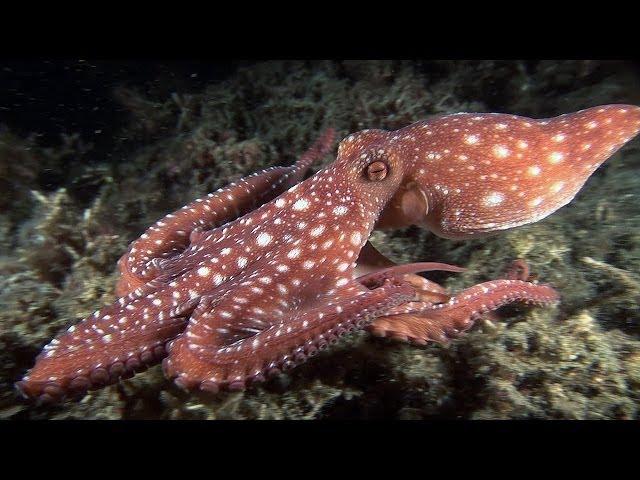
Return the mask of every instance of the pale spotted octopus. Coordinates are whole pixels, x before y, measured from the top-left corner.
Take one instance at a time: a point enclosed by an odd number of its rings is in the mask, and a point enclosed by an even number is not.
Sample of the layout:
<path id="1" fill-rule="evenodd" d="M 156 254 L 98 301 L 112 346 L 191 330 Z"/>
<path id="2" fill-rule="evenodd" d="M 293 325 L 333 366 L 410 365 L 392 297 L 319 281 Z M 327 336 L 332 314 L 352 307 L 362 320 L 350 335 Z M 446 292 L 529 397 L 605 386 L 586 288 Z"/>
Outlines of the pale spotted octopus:
<path id="1" fill-rule="evenodd" d="M 422 343 L 429 341 L 444 342 L 471 327 L 477 317 L 508 303 L 518 301 L 543 305 L 558 301 L 558 293 L 548 285 L 507 278 L 479 284 L 453 295 L 415 273 L 435 269 L 458 272 L 462 269 L 444 264 L 424 263 L 396 266 L 367 243 L 373 229 L 418 225 L 446 238 L 469 238 L 537 221 L 570 202 L 595 169 L 640 131 L 640 106 L 608 105 L 542 120 L 503 114 L 458 113 L 420 121 L 396 131 L 366 130 L 347 136 L 339 145 L 336 161 L 302 182 L 310 162 L 330 151 L 333 135 L 329 130 L 294 166 L 271 168 L 242 179 L 162 218 L 133 243 L 119 262 L 121 277 L 115 291 L 121 298 L 68 329 L 44 347 L 34 366 L 17 386 L 24 396 L 52 402 L 118 381 L 163 360 L 164 373 L 183 388 L 212 391 L 241 389 L 274 373 L 294 367 L 349 332 L 365 328 L 376 334 Z"/>

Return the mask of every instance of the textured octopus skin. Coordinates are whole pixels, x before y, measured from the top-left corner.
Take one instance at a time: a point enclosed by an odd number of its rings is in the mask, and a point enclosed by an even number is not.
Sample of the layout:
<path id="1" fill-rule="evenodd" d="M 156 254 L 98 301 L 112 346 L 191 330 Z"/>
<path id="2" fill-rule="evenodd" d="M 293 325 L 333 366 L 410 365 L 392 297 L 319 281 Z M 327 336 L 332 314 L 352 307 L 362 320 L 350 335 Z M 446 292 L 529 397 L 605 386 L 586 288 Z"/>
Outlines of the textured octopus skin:
<path id="1" fill-rule="evenodd" d="M 640 131 L 640 108 L 628 105 L 608 105 L 543 120 L 500 114 L 454 114 L 416 123 L 394 132 L 366 130 L 347 136 L 340 144 L 336 161 L 300 183 L 309 162 L 328 148 L 330 134 L 324 137 L 305 159 L 306 166 L 259 173 L 208 196 L 161 220 L 132 245 L 119 264 L 122 274 L 117 290 L 122 298 L 68 329 L 45 347 L 32 370 L 16 385 L 25 396 L 49 401 L 77 395 L 127 376 L 163 359 L 164 373 L 184 389 L 238 389 L 263 380 L 267 374 L 291 368 L 350 331 L 363 328 L 416 342 L 443 341 L 469 328 L 477 316 L 514 300 L 546 305 L 559 299 L 552 287 L 513 279 L 494 280 L 449 297 L 436 284 L 421 284 L 414 274 L 425 269 L 458 270 L 442 263 L 395 266 L 361 276 L 356 268 L 365 266 L 367 260 L 361 253 L 373 229 L 419 225 L 447 238 L 468 238 L 538 221 L 569 202 L 596 168 Z"/>

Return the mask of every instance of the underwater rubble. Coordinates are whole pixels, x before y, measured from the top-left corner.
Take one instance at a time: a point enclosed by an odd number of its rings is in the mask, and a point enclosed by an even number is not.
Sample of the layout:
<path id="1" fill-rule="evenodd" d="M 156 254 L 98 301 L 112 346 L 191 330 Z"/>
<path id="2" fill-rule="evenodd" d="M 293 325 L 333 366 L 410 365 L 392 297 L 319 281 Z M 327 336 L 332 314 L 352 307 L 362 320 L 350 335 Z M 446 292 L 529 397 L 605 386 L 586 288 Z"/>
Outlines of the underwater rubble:
<path id="1" fill-rule="evenodd" d="M 465 273 L 432 277 L 453 291 L 499 276 L 512 259 L 525 258 L 536 277 L 557 287 L 563 299 L 555 308 L 509 307 L 500 320 L 485 320 L 449 345 L 411 346 L 358 333 L 290 372 L 246 391 L 219 394 L 185 393 L 164 378 L 159 366 L 109 387 L 91 392 L 80 401 L 51 406 L 34 406 L 21 399 L 12 385 L 31 367 L 40 349 L 56 334 L 115 298 L 116 262 L 131 241 L 161 216 L 242 176 L 268 166 L 291 164 L 327 126 L 336 128 L 339 138 L 365 128 L 396 129 L 435 114 L 469 111 L 491 111 L 545 117 L 606 103 L 640 103 L 640 74 L 623 62 L 585 61 L 447 61 L 425 62 L 383 61 L 281 61 L 242 65 L 226 79 L 195 93 L 177 92 L 164 98 L 149 98 L 133 87 L 117 87 L 113 97 L 130 113 L 130 122 L 122 127 L 122 137 L 135 139 L 135 147 L 123 149 L 119 160 L 85 161 L 91 147 L 76 136 L 63 137 L 58 148 L 41 148 L 36 138 L 20 138 L 5 124 L 0 132 L 0 224 L 0 419 L 329 419 L 366 418 L 426 419 L 437 418 L 496 419 L 640 419 L 640 175 L 640 140 L 634 140 L 598 170 L 571 203 L 543 221 L 491 237 L 467 241 L 444 240 L 417 228 L 373 233 L 372 244 L 396 261 L 439 261 L 467 267 Z"/>

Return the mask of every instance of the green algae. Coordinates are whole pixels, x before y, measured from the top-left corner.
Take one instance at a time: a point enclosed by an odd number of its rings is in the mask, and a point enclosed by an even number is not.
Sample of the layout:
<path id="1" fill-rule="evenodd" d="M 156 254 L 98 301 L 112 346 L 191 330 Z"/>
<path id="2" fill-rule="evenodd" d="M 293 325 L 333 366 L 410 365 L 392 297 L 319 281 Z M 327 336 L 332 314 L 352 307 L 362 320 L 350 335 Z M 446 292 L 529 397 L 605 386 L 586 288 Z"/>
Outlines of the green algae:
<path id="1" fill-rule="evenodd" d="M 499 276 L 513 258 L 525 258 L 538 278 L 557 287 L 563 298 L 558 308 L 509 308 L 500 321 L 483 322 L 448 346 L 417 347 L 358 334 L 301 366 L 261 387 L 238 393 L 186 394 L 164 379 L 159 367 L 86 396 L 79 402 L 41 408 L 22 402 L 11 386 L 31 365 L 36 354 L 52 336 L 114 298 L 115 262 L 134 238 L 159 217 L 216 188 L 265 166 L 291 163 L 325 127 L 333 126 L 342 135 L 365 128 L 398 128 L 434 114 L 462 111 L 497 111 L 536 116 L 553 115 L 603 103 L 640 103 L 639 78 L 621 62 L 419 62 L 385 61 L 306 62 L 288 61 L 246 65 L 226 80 L 195 93 L 148 99 L 140 91 L 119 87 L 114 95 L 131 113 L 131 122 L 122 127 L 121 138 L 136 138 L 136 147 L 122 150 L 125 161 L 88 164 L 82 161 L 89 148 L 76 137 L 64 139 L 58 149 L 42 149 L 34 138 L 21 139 L 4 129 L 0 134 L 0 180 L 5 193 L 0 204 L 0 414 L 4 418 L 157 418 L 168 419 L 461 418 L 551 418 L 558 419 L 639 418 L 640 374 L 639 314 L 640 221 L 637 170 L 640 165 L 640 149 L 637 138 L 597 171 L 572 203 L 541 222 L 487 238 L 461 242 L 441 239 L 416 228 L 373 234 L 372 242 L 396 261 L 442 261 L 467 267 L 465 273 L 432 277 L 453 291 Z M 46 171 L 65 172 L 56 189 L 47 188 L 42 179 Z"/>

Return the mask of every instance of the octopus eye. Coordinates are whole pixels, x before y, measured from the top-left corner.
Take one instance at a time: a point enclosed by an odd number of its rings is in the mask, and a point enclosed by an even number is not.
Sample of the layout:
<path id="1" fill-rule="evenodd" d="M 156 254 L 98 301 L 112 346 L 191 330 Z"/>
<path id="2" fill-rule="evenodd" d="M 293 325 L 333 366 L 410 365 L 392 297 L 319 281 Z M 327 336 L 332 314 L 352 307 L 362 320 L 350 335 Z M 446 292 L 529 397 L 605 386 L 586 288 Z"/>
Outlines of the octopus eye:
<path id="1" fill-rule="evenodd" d="M 382 161 L 375 161 L 366 166 L 366 172 L 367 178 L 371 181 L 380 181 L 386 178 L 388 171 L 388 167 L 386 163 Z"/>

